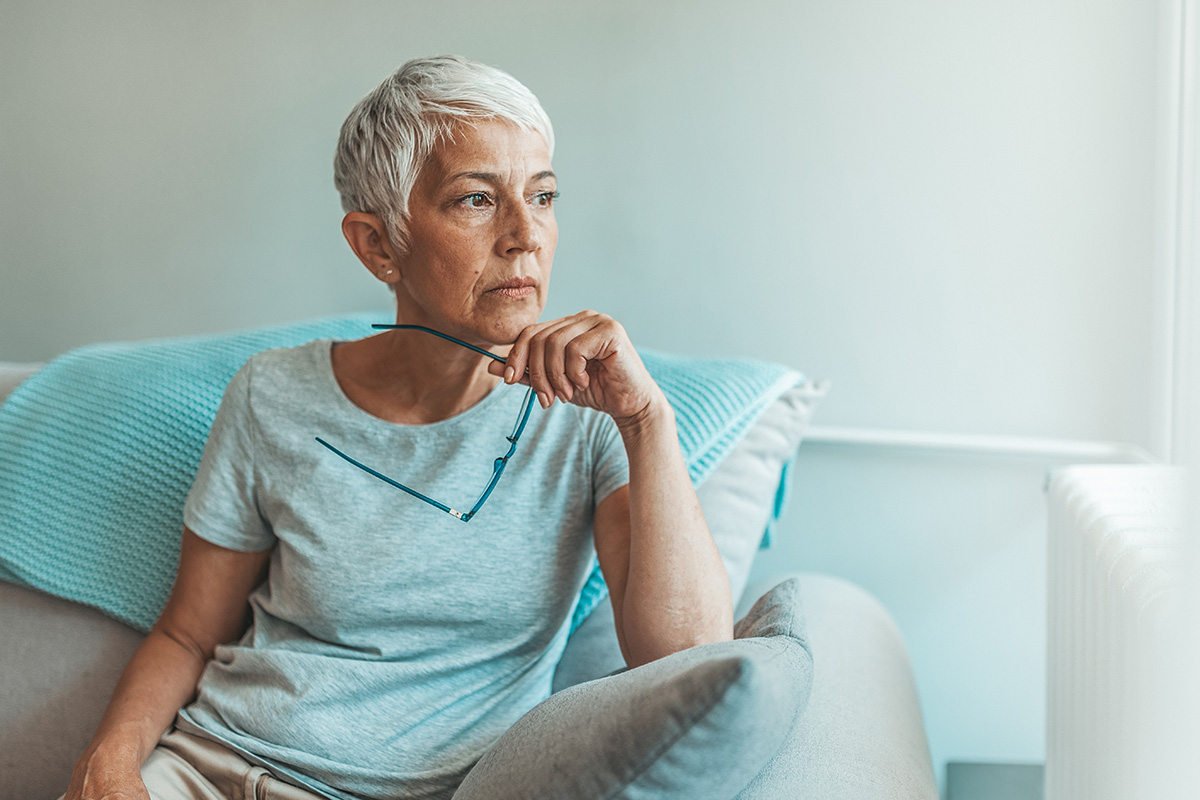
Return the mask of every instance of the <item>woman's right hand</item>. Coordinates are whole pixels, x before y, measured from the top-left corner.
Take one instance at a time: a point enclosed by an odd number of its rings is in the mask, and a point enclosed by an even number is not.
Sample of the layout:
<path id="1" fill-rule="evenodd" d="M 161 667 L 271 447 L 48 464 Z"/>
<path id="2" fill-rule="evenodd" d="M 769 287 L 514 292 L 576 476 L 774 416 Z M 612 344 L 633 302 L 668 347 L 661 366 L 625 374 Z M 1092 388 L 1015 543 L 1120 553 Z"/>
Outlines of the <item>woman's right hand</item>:
<path id="1" fill-rule="evenodd" d="M 177 714 L 195 695 L 197 683 L 217 645 L 236 640 L 246 628 L 249 594 L 266 577 L 271 551 L 248 553 L 226 549 L 205 541 L 184 526 L 179 565 L 173 588 L 161 615 L 124 670 L 91 743 L 75 763 L 68 790 L 61 800 L 152 800 L 141 777 L 142 764 L 151 754 Z"/>
<path id="2" fill-rule="evenodd" d="M 124 670 L 91 743 L 75 763 L 69 787 L 62 800 L 152 800 L 141 777 L 141 768 L 181 708 L 194 697 L 198 680 L 218 644 L 237 640 L 246 628 L 249 595 L 267 576 L 271 550 L 248 553 L 223 548 L 202 539 L 185 526 L 182 535 L 179 568 L 166 606 Z"/>
<path id="3" fill-rule="evenodd" d="M 67 791 L 61 800 L 152 800 L 140 775 L 140 767 L 118 754 L 106 754 L 99 748 L 89 748 L 76 762 Z"/>

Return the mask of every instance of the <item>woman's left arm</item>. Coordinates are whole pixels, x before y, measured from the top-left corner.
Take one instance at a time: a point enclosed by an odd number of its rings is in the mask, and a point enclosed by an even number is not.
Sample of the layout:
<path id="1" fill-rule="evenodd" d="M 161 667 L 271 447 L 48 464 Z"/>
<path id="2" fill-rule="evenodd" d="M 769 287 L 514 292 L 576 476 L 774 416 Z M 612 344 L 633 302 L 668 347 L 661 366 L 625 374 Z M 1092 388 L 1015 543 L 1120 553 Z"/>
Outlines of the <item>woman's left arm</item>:
<path id="1" fill-rule="evenodd" d="M 618 638 L 630 669 L 694 645 L 733 638 L 732 594 L 724 565 L 706 523 L 679 448 L 674 412 L 664 394 L 649 375 L 620 324 L 607 315 L 586 311 L 525 328 L 511 349 L 504 370 L 509 384 L 528 371 L 519 381 L 531 384 L 545 407 L 556 398 L 611 414 L 619 429 L 629 461 L 630 483 L 603 500 L 596 510 L 594 532 L 598 557 L 612 600 Z"/>
<path id="2" fill-rule="evenodd" d="M 623 655 L 631 668 L 698 644 L 732 639 L 733 613 L 730 583 L 722 560 L 707 526 L 679 448 L 673 410 L 664 398 L 634 419 L 618 421 L 630 466 L 630 483 L 602 502 L 596 513 L 595 536 L 598 557 L 610 589 L 619 640 L 623 638 Z M 624 573 L 624 587 L 614 588 Z"/>

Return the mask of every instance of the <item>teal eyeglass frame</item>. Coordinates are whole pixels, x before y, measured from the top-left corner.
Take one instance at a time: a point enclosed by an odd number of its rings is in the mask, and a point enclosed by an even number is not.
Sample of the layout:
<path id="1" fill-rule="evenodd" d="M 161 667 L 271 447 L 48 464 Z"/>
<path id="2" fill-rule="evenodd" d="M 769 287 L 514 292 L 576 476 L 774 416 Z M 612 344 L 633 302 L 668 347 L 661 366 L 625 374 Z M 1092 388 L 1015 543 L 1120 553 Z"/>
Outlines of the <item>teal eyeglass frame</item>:
<path id="1" fill-rule="evenodd" d="M 508 461 L 512 456 L 532 410 L 533 388 L 531 384 L 526 393 L 512 434 L 506 438 L 511 443 L 508 452 L 494 461 L 492 477 L 472 508 L 467 512 L 458 511 L 392 479 L 352 458 L 318 436 L 316 441 L 351 464 L 381 480 L 447 513 L 464 522 L 469 522 L 489 497 L 503 473 Z M 503 363 L 507 360 L 490 352 L 430 328 L 417 325 L 373 324 L 372 329 L 411 329 L 425 331 L 463 346 Z"/>

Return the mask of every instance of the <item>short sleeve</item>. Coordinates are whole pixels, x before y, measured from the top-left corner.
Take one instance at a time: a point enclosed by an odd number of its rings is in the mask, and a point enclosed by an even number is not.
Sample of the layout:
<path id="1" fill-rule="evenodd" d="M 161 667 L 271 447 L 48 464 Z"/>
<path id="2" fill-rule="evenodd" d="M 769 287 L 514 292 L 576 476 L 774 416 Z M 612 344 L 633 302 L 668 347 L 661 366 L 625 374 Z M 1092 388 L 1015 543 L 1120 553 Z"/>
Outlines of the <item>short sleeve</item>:
<path id="1" fill-rule="evenodd" d="M 255 441 L 255 425 L 251 409 L 251 390 L 253 363 L 252 358 L 232 378 L 226 388 L 208 437 L 197 473 L 184 505 L 183 518 L 185 525 L 203 539 L 226 548 L 249 552 L 270 549 L 276 541 L 268 521 L 263 516 L 256 501 Z"/>
<path id="2" fill-rule="evenodd" d="M 624 442 L 614 420 L 607 414 L 596 412 L 589 428 L 591 432 L 593 494 L 597 506 L 612 493 L 629 482 L 629 467 Z"/>

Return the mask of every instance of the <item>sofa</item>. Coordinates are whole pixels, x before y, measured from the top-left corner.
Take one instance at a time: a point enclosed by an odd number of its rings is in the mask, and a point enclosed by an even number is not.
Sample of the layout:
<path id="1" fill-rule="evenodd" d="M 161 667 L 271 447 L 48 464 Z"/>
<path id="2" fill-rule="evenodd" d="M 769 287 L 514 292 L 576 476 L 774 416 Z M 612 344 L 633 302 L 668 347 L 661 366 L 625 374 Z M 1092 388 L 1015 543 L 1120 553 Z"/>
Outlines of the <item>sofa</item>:
<path id="1" fill-rule="evenodd" d="M 909 657 L 901 635 L 885 608 L 864 589 L 834 576 L 798 571 L 781 572 L 751 586 L 746 585 L 763 533 L 778 513 L 778 491 L 814 408 L 826 389 L 810 380 L 773 400 L 696 492 L 727 568 L 739 621 L 768 590 L 794 578 L 812 665 L 811 689 L 782 744 L 735 797 L 739 800 L 786 798 L 924 800 L 938 796 Z M 0 799 L 53 800 L 65 790 L 74 760 L 86 746 L 122 670 L 144 634 L 94 608 L 15 583 L 0 581 Z M 611 605 L 604 598 L 570 636 L 554 677 L 555 694 L 624 668 L 613 630 Z M 0 403 L 43 365 L 0 363 Z"/>

